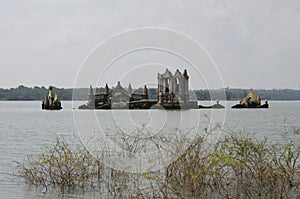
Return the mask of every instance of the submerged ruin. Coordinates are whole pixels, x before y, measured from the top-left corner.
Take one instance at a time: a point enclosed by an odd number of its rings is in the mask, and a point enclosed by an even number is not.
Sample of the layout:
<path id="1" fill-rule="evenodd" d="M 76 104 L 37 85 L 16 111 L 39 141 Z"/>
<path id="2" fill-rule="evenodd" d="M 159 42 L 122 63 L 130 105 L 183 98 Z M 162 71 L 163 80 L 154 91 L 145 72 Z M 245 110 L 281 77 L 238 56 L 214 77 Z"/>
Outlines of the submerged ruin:
<path id="1" fill-rule="evenodd" d="M 105 85 L 104 92 L 94 94 L 94 90 L 91 85 L 89 91 L 88 96 L 88 100 L 87 104 L 86 104 L 79 106 L 79 109 L 145 109 L 149 108 L 156 103 L 156 101 L 152 101 L 148 99 L 148 90 L 145 84 L 145 87 L 144 85 L 143 93 L 133 93 L 133 91 L 130 83 L 127 89 L 126 89 L 122 87 L 120 81 L 118 81 L 116 87 L 109 89 L 108 84 Z"/>
<path id="2" fill-rule="evenodd" d="M 241 100 L 240 103 L 233 106 L 231 107 L 234 108 L 267 108 L 269 107 L 268 102 L 266 99 L 265 104 L 261 105 L 261 100 L 260 96 L 258 96 L 254 93 L 253 89 L 250 89 L 250 90 L 246 97 Z"/>
<path id="3" fill-rule="evenodd" d="M 49 110 L 58 110 L 62 109 L 61 103 L 58 91 L 54 96 L 54 94 L 52 90 L 52 86 L 50 86 L 48 90 L 48 94 L 44 99 L 42 102 L 42 109 Z"/>
<path id="4" fill-rule="evenodd" d="M 79 109 L 151 109 L 149 108 L 158 109 L 198 109 L 199 107 L 197 101 L 191 101 L 189 98 L 189 77 L 186 68 L 182 74 L 178 69 L 173 73 L 167 69 L 163 74 L 158 73 L 157 75 L 158 87 L 157 100 L 148 99 L 148 89 L 146 85 L 144 87 L 142 93 L 138 93 L 134 92 L 130 83 L 127 88 L 128 89 L 123 88 L 120 82 L 118 81 L 116 86 L 110 90 L 107 84 L 105 85 L 104 92 L 94 94 L 94 90 L 91 85 L 88 94 L 88 103 L 80 106 L 79 105 Z"/>
<path id="5" fill-rule="evenodd" d="M 189 77 L 186 68 L 183 73 L 183 74 L 177 69 L 175 73 L 173 75 L 167 68 L 166 71 L 162 74 L 157 73 L 158 85 L 158 101 L 154 108 L 175 109 L 181 109 L 179 108 L 188 109 L 197 109 L 198 105 L 197 101 L 193 101 L 189 100 Z"/>

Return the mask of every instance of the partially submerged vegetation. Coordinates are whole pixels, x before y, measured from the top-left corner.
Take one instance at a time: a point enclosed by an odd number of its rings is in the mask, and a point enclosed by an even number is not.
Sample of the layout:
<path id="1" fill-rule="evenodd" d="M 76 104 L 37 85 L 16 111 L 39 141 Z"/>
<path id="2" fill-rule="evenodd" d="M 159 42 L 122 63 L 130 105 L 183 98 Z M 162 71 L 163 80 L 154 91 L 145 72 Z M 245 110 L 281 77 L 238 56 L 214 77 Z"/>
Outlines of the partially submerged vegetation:
<path id="1" fill-rule="evenodd" d="M 70 145 L 64 141 L 60 140 L 49 150 L 36 156 L 29 156 L 24 163 L 20 164 L 19 173 L 26 181 L 30 185 L 41 187 L 46 191 L 57 189 L 63 192 L 67 192 L 76 189 L 99 192 L 102 197 L 109 198 L 295 198 L 300 197 L 300 147 L 290 143 L 281 146 L 268 144 L 266 140 L 258 141 L 240 133 L 231 133 L 226 135 L 213 145 L 207 145 L 206 137 L 197 137 L 185 152 L 178 157 L 166 168 L 157 171 L 140 173 L 130 173 L 106 167 L 101 156 L 97 157 L 92 156 L 82 145 Z M 135 138 L 131 145 L 138 146 L 139 140 Z"/>

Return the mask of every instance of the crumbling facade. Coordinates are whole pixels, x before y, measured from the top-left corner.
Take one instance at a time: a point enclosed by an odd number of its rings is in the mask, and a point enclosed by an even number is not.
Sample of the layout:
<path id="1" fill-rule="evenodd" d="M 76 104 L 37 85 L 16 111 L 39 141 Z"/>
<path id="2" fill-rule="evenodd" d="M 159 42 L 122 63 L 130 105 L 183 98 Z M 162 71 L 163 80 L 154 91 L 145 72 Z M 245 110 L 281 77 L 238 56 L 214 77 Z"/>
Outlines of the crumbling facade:
<path id="1" fill-rule="evenodd" d="M 189 98 L 188 83 L 189 77 L 186 70 L 184 70 L 184 74 L 180 74 L 182 73 L 177 69 L 173 76 L 167 68 L 165 72 L 166 73 L 160 74 L 158 73 L 157 77 L 158 81 L 158 102 L 159 104 L 170 103 L 187 102 Z"/>
<path id="2" fill-rule="evenodd" d="M 162 106 L 164 108 L 176 109 L 177 108 L 198 108 L 197 102 L 195 101 L 190 101 L 189 98 L 189 77 L 186 68 L 183 73 L 183 74 L 177 69 L 173 75 L 167 68 L 164 73 L 160 74 L 158 72 L 157 76 L 158 86 L 158 106 Z"/>
<path id="3" fill-rule="evenodd" d="M 127 89 L 126 89 L 122 87 L 120 81 L 118 81 L 116 86 L 114 88 L 110 89 L 109 90 L 108 84 L 105 85 L 103 93 L 98 93 L 94 94 L 92 86 L 91 85 L 89 90 L 88 97 L 88 103 L 85 105 L 80 106 L 79 108 L 84 109 L 114 109 L 139 108 L 140 104 L 136 102 L 141 102 L 145 103 L 148 99 L 148 90 L 145 84 L 143 92 L 142 94 L 136 93 L 135 94 L 132 88 L 130 83 Z"/>

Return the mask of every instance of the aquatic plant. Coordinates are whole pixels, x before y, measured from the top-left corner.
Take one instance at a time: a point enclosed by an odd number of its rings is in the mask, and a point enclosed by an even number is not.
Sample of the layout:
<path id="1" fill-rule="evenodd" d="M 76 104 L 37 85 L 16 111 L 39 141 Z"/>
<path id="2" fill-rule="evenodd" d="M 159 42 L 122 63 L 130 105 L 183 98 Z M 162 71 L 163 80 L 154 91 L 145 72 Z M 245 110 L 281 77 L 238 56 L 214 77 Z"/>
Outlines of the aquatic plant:
<path id="1" fill-rule="evenodd" d="M 27 156 L 27 161 L 23 164 L 19 164 L 20 169 L 19 170 L 20 175 L 25 178 L 26 182 L 30 185 L 41 186 L 47 191 L 48 186 L 59 187 L 63 190 L 66 188 L 70 189 L 78 186 L 82 187 L 93 186 L 93 179 L 99 177 L 101 172 L 101 165 L 98 160 L 93 157 L 89 152 L 82 147 L 78 145 L 72 146 L 68 143 L 62 140 L 57 139 L 57 140 L 53 147 L 48 151 L 41 153 L 36 156 Z"/>
<path id="2" fill-rule="evenodd" d="M 104 166 L 102 156 L 94 157 L 81 145 L 73 145 L 61 140 L 57 140 L 54 146 L 49 150 L 36 156 L 28 156 L 27 160 L 19 166 L 20 176 L 24 178 L 29 185 L 34 185 L 48 190 L 49 187 L 65 191 L 73 189 L 81 189 L 99 192 L 101 196 L 108 198 L 295 198 L 300 197 L 300 146 L 295 146 L 292 142 L 282 145 L 269 144 L 267 140 L 259 141 L 241 133 L 227 133 L 216 143 L 209 145 L 205 136 L 200 136 L 193 140 L 188 148 L 180 155 L 166 168 L 154 172 L 152 171 L 141 173 L 130 173 Z M 141 150 L 145 144 L 145 138 L 135 138 L 124 137 L 124 150 Z"/>

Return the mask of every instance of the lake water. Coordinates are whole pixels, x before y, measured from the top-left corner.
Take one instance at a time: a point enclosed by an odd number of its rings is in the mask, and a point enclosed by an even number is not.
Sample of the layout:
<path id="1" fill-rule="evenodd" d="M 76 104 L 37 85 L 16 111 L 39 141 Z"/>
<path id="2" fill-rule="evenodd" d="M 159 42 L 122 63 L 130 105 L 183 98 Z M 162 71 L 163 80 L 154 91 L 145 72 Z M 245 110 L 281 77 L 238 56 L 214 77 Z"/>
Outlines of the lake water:
<path id="1" fill-rule="evenodd" d="M 47 198 L 58 197 L 53 192 L 45 195 L 33 187 L 29 187 L 20 179 L 11 175 L 16 172 L 16 161 L 21 162 L 25 159 L 27 154 L 35 154 L 43 151 L 45 147 L 54 143 L 57 137 L 72 141 L 81 138 L 84 144 L 94 151 L 98 149 L 94 141 L 89 142 L 89 140 L 93 136 L 98 138 L 105 142 L 113 143 L 121 131 L 124 135 L 135 136 L 139 134 L 142 136 L 163 136 L 167 138 L 178 136 L 178 132 L 184 134 L 191 139 L 197 134 L 203 133 L 205 128 L 209 128 L 217 124 L 221 125 L 221 130 L 215 130 L 218 132 L 214 139 L 228 131 L 240 131 L 260 139 L 268 138 L 271 143 L 286 143 L 289 139 L 299 146 L 300 142 L 300 101 L 269 101 L 270 109 L 231 109 L 230 107 L 238 102 L 219 102 L 227 106 L 225 110 L 195 110 L 175 111 L 153 110 L 95 110 L 97 111 L 72 109 L 85 102 L 62 102 L 64 109 L 59 111 L 49 111 L 41 110 L 40 102 L 0 102 L 0 155 L 1 159 L 0 168 L 0 198 Z M 64 198 L 78 198 L 80 195 L 65 195 Z M 211 102 L 198 102 L 204 106 L 212 103 Z M 117 167 L 121 165 L 115 164 L 111 166 Z M 82 197 L 92 197 L 87 194 Z"/>

